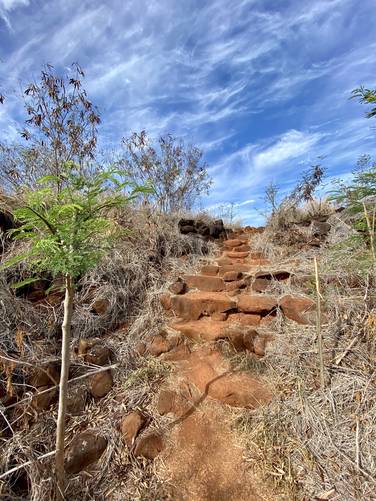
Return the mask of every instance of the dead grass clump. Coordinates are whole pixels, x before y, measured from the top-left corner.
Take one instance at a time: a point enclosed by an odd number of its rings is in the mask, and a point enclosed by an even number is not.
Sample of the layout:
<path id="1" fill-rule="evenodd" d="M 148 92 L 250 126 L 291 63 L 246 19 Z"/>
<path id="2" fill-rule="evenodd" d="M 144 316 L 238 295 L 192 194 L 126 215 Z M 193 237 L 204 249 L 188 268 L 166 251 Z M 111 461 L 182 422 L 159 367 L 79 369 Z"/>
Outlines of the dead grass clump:
<path id="1" fill-rule="evenodd" d="M 315 327 L 302 326 L 286 321 L 276 325 L 274 342 L 268 348 L 264 362 L 267 368 L 263 374 L 273 388 L 274 398 L 268 407 L 258 409 L 252 413 L 246 412 L 239 417 L 238 425 L 248 446 L 248 459 L 253 467 L 272 483 L 277 490 L 282 490 L 286 499 L 345 499 L 351 501 L 373 499 L 376 481 L 376 463 L 373 451 L 376 435 L 376 401 L 375 370 L 376 348 L 374 326 L 376 298 L 368 276 L 358 280 L 357 288 L 352 287 L 346 272 L 338 273 L 336 282 L 329 280 L 323 291 L 328 323 L 322 326 L 325 375 L 325 391 L 320 390 L 320 373 L 316 334 Z M 323 261 L 331 257 L 327 255 L 322 257 L 321 267 L 329 274 L 329 266 L 324 267 Z M 330 272 L 333 278 L 333 266 Z"/>
<path id="2" fill-rule="evenodd" d="M 312 223 L 317 222 L 326 222 L 331 215 L 335 212 L 334 206 L 326 199 L 321 199 L 313 198 L 305 202 L 304 205 L 300 205 L 295 199 L 286 198 L 273 212 L 268 219 L 265 232 L 269 239 L 275 244 L 293 248 L 295 250 L 308 245 L 316 245 L 317 239 L 312 231 Z"/>

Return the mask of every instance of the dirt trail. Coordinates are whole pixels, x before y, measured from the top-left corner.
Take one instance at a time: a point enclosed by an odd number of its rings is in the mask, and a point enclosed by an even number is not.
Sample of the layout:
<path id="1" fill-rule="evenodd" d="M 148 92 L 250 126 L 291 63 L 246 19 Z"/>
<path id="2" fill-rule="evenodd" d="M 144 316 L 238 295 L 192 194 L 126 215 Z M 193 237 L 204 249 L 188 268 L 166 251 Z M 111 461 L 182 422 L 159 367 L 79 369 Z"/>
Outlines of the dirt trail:
<path id="1" fill-rule="evenodd" d="M 182 338 L 175 342 L 175 347 L 161 356 L 173 363 L 174 371 L 159 394 L 158 407 L 160 414 L 172 414 L 176 419 L 171 425 L 165 448 L 161 455 L 159 475 L 171 486 L 171 499 L 184 501 L 259 500 L 273 498 L 264 486 L 260 485 L 245 463 L 239 438 L 233 428 L 231 407 L 242 407 L 251 409 L 267 403 L 271 398 L 270 389 L 261 381 L 247 372 L 233 372 L 228 361 L 219 350 L 215 343 L 217 339 L 227 338 L 236 351 L 251 351 L 257 356 L 263 356 L 267 339 L 248 326 L 272 321 L 277 305 L 272 300 L 267 304 L 257 304 L 261 296 L 256 296 L 257 302 L 250 308 L 238 311 L 239 298 L 245 293 L 249 294 L 250 284 L 246 277 L 254 277 L 257 270 L 270 264 L 263 256 L 251 251 L 249 234 L 239 233 L 235 238 L 224 242 L 222 255 L 214 259 L 211 265 L 204 266 L 199 274 L 183 277 L 189 289 L 177 287 L 179 293 L 171 297 L 172 307 L 175 317 L 166 330 L 179 331 Z"/>

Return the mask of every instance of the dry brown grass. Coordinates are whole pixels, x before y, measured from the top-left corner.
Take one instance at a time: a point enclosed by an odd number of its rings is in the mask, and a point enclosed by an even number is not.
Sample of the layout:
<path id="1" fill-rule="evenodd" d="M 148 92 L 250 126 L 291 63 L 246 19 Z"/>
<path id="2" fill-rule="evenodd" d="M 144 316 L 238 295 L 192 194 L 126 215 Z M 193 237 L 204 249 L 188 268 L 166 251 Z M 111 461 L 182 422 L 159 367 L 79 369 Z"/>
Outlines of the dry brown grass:
<path id="1" fill-rule="evenodd" d="M 277 246 L 298 250 L 304 246 L 314 241 L 310 226 L 312 221 L 325 221 L 335 213 L 335 207 L 326 199 L 320 199 L 314 198 L 303 205 L 299 205 L 293 200 L 288 199 L 284 200 L 268 218 L 265 233 L 271 243 Z"/>
<path id="2" fill-rule="evenodd" d="M 325 374 L 325 390 L 320 390 L 320 367 L 315 326 L 301 326 L 281 318 L 274 326 L 275 339 L 270 346 L 259 370 L 273 388 L 274 398 L 269 406 L 252 412 L 243 412 L 238 415 L 237 428 L 241 432 L 248 449 L 247 461 L 280 492 L 277 498 L 289 500 L 326 499 L 325 494 L 332 493 L 330 499 L 354 501 L 376 499 L 376 464 L 374 450 L 376 435 L 376 396 L 375 373 L 376 347 L 375 325 L 376 311 L 375 275 L 369 251 L 364 247 L 350 247 L 347 241 L 333 249 L 324 249 L 298 253 L 300 274 L 313 276 L 313 254 L 318 256 L 323 299 L 327 320 L 322 327 Z M 257 237 L 259 248 L 268 249 L 271 257 L 282 263 L 290 253 L 289 249 L 274 249 L 266 234 Z M 314 281 L 298 289 L 289 283 L 273 283 L 271 290 L 275 292 L 305 292 L 314 296 Z"/>

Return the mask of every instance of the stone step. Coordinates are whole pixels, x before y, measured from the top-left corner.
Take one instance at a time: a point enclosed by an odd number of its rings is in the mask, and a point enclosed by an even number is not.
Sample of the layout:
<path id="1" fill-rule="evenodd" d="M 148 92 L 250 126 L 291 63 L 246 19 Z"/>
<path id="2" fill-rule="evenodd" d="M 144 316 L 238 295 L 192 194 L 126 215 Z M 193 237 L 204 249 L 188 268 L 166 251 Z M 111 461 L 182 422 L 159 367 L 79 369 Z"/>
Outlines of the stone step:
<path id="1" fill-rule="evenodd" d="M 171 298 L 172 309 L 176 315 L 184 320 L 197 320 L 202 316 L 209 316 L 214 313 L 223 313 L 235 309 L 237 305 L 236 300 L 222 292 L 191 292 L 181 296 L 178 295 Z"/>
<path id="2" fill-rule="evenodd" d="M 214 341 L 225 337 L 225 331 L 229 324 L 225 321 L 216 321 L 206 317 L 205 317 L 198 320 L 187 321 L 183 322 L 177 322 L 172 324 L 171 327 L 175 330 L 181 333 L 187 337 L 195 341 Z"/>
<path id="3" fill-rule="evenodd" d="M 230 251 L 226 252 L 225 253 L 225 257 L 228 257 L 232 259 L 243 259 L 249 256 L 250 253 L 248 251 L 244 252 Z"/>
<path id="4" fill-rule="evenodd" d="M 316 303 L 311 299 L 306 297 L 300 296 L 286 295 L 279 299 L 279 304 L 282 311 L 285 316 L 291 320 L 303 325 L 314 324 L 316 320 Z M 322 319 L 325 324 L 326 320 L 326 315 L 323 314 Z"/>
<path id="5" fill-rule="evenodd" d="M 229 271 L 223 274 L 223 279 L 225 282 L 229 282 L 236 281 L 242 278 L 242 272 L 236 271 Z"/>
<path id="6" fill-rule="evenodd" d="M 236 351 L 248 351 L 253 352 L 260 356 L 264 356 L 267 337 L 259 333 L 253 328 L 256 324 L 256 322 L 243 322 L 243 317 L 249 317 L 253 320 L 257 320 L 257 325 L 260 323 L 261 316 L 257 315 L 238 314 L 241 320 L 231 318 L 230 314 L 228 320 L 222 321 L 218 321 L 208 318 L 202 318 L 196 321 L 178 322 L 171 325 L 171 328 L 177 331 L 195 342 L 202 342 L 204 341 L 213 342 L 220 339 L 227 339 Z"/>
<path id="7" fill-rule="evenodd" d="M 216 292 L 220 292 L 225 289 L 225 285 L 223 279 L 217 276 L 199 275 L 184 275 L 183 278 L 185 282 L 190 289 L 198 289 L 201 291 Z"/>
<path id="8" fill-rule="evenodd" d="M 260 314 L 245 313 L 239 312 L 235 312 L 237 313 L 230 313 L 228 316 L 228 322 L 231 323 L 240 323 L 241 325 L 250 326 L 256 326 L 260 324 L 262 318 Z"/>
<path id="9" fill-rule="evenodd" d="M 235 238 L 237 239 L 233 239 L 225 240 L 223 243 L 223 245 L 227 248 L 234 248 L 243 244 L 244 243 L 242 240 Z"/>
<path id="10" fill-rule="evenodd" d="M 215 276 L 217 275 L 219 270 L 219 266 L 218 265 L 210 264 L 208 265 L 204 265 L 201 269 L 201 273 L 202 275 Z"/>
<path id="11" fill-rule="evenodd" d="M 219 276 L 224 276 L 225 274 L 226 273 L 231 272 L 246 273 L 250 271 L 250 265 L 242 263 L 237 263 L 233 264 L 228 264 L 219 266 L 219 273 L 218 271 Z"/>
<path id="12" fill-rule="evenodd" d="M 185 380 L 196 387 L 201 394 L 206 394 L 213 399 L 234 407 L 255 408 L 270 401 L 271 397 L 271 393 L 268 387 L 255 378 L 243 372 L 237 373 L 231 372 L 229 365 L 221 353 L 215 350 L 210 353 L 204 346 L 202 349 L 192 353 L 190 359 L 186 361 L 182 368 L 181 373 Z"/>
<path id="13" fill-rule="evenodd" d="M 219 266 L 225 266 L 230 265 L 243 264 L 247 262 L 244 258 L 237 258 L 239 259 L 226 257 L 220 256 L 222 257 L 217 258 L 216 263 Z"/>
<path id="14" fill-rule="evenodd" d="M 261 271 L 254 274 L 255 279 L 252 285 L 252 290 L 259 292 L 263 292 L 271 285 L 272 281 L 284 281 L 288 280 L 292 273 L 282 270 L 275 271 Z"/>
<path id="15" fill-rule="evenodd" d="M 243 243 L 243 244 L 232 249 L 235 252 L 249 252 L 251 251 L 251 247 L 247 244 Z"/>
<path id="16" fill-rule="evenodd" d="M 277 298 L 273 296 L 263 295 L 257 295 L 241 294 L 238 299 L 238 303 L 237 307 L 239 312 L 248 313 L 252 313 L 264 315 L 274 310 L 278 307 L 278 302 Z"/>

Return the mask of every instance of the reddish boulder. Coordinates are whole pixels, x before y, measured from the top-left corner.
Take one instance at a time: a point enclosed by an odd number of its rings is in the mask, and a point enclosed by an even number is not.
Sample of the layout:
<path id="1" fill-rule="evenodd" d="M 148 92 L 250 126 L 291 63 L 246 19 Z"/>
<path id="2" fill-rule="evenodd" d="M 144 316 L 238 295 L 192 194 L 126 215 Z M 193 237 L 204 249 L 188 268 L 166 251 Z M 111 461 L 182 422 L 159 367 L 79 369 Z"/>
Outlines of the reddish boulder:
<path id="1" fill-rule="evenodd" d="M 240 271 L 228 271 L 223 274 L 223 280 L 226 282 L 230 282 L 239 280 L 242 276 L 242 272 Z"/>
<path id="2" fill-rule="evenodd" d="M 152 337 L 151 342 L 148 344 L 147 349 L 149 353 L 153 356 L 157 357 L 163 353 L 168 352 L 170 348 L 169 344 L 166 338 L 159 334 L 157 335 Z"/>
<path id="3" fill-rule="evenodd" d="M 30 383 L 33 386 L 37 388 L 42 386 L 55 385 L 59 385 L 60 373 L 60 363 L 56 361 L 51 361 L 35 369 L 32 375 Z"/>
<path id="4" fill-rule="evenodd" d="M 204 291 L 215 292 L 219 292 L 224 290 L 224 284 L 223 280 L 219 277 L 215 276 L 201 275 L 185 275 L 184 278 L 189 288 L 195 288 Z"/>
<path id="5" fill-rule="evenodd" d="M 250 252 L 241 252 L 229 251 L 231 252 L 226 252 L 226 256 L 233 259 L 239 259 L 248 257 L 249 253 Z"/>
<path id="6" fill-rule="evenodd" d="M 279 304 L 281 308 L 284 315 L 288 318 L 301 324 L 313 324 L 315 321 L 315 313 L 316 305 L 314 301 L 306 297 L 289 295 L 285 295 L 280 299 Z"/>
<path id="7" fill-rule="evenodd" d="M 217 265 L 206 265 L 201 268 L 201 273 L 202 275 L 215 276 L 217 275 L 219 270 L 219 266 Z"/>
<path id="8" fill-rule="evenodd" d="M 164 447 L 164 443 L 161 435 L 157 432 L 150 432 L 137 440 L 134 452 L 135 457 L 142 457 L 152 460 L 156 458 L 158 454 L 162 451 Z"/>
<path id="9" fill-rule="evenodd" d="M 110 305 L 110 302 L 106 299 L 99 299 L 95 301 L 94 301 L 92 305 L 91 306 L 91 311 L 92 311 L 98 315 L 104 315 L 107 311 Z"/>
<path id="10" fill-rule="evenodd" d="M 86 431 L 75 437 L 69 447 L 65 457 L 65 469 L 67 473 L 72 474 L 78 473 L 91 464 L 97 461 L 101 457 L 107 446 L 107 439 L 92 432 Z"/>
<path id="11" fill-rule="evenodd" d="M 107 395 L 110 391 L 113 385 L 113 380 L 112 375 L 110 370 L 107 371 L 99 372 L 92 377 L 90 387 L 90 391 L 93 397 L 97 398 L 101 398 Z"/>
<path id="12" fill-rule="evenodd" d="M 173 309 L 177 316 L 178 316 L 185 320 L 197 320 L 203 315 L 210 315 L 216 312 L 226 312 L 236 307 L 236 302 L 230 298 L 227 294 L 223 293 L 205 292 L 195 292 L 180 296 L 173 296 L 172 301 Z"/>
<path id="13" fill-rule="evenodd" d="M 56 387 L 46 386 L 40 386 L 37 390 L 35 394 L 33 395 L 31 404 L 36 410 L 40 411 L 49 409 L 52 405 L 56 403 L 58 399 L 58 390 Z M 43 392 L 51 387 L 51 390 L 44 393 Z"/>
<path id="14" fill-rule="evenodd" d="M 88 349 L 85 354 L 83 358 L 84 358 L 85 362 L 95 365 L 102 366 L 106 365 L 111 362 L 111 352 L 109 348 L 98 343 Z"/>
<path id="15" fill-rule="evenodd" d="M 169 291 L 174 294 L 184 294 L 186 291 L 186 283 L 179 277 L 174 283 L 169 286 Z"/>
<path id="16" fill-rule="evenodd" d="M 232 248 L 239 246 L 243 244 L 243 241 L 239 239 L 232 239 L 230 240 L 225 240 L 223 243 L 225 247 Z"/>
<path id="17" fill-rule="evenodd" d="M 128 446 L 130 448 L 133 444 L 140 430 L 146 422 L 146 417 L 138 411 L 132 411 L 124 417 L 123 417 L 121 421 L 120 428 L 122 434 L 122 438 Z"/>
<path id="18" fill-rule="evenodd" d="M 168 311 L 171 309 L 172 305 L 171 298 L 170 294 L 166 293 L 163 293 L 159 296 L 160 302 L 164 310 Z"/>
<path id="19" fill-rule="evenodd" d="M 258 326 L 261 320 L 261 315 L 257 314 L 245 313 L 231 313 L 229 316 L 229 321 L 232 322 L 237 322 L 243 325 L 250 326 Z"/>
<path id="20" fill-rule="evenodd" d="M 277 307 L 278 303 L 276 298 L 272 296 L 260 295 L 248 295 L 244 294 L 239 297 L 238 304 L 238 308 L 241 312 L 250 313 L 258 313 L 263 314 L 267 313 L 271 311 Z"/>

